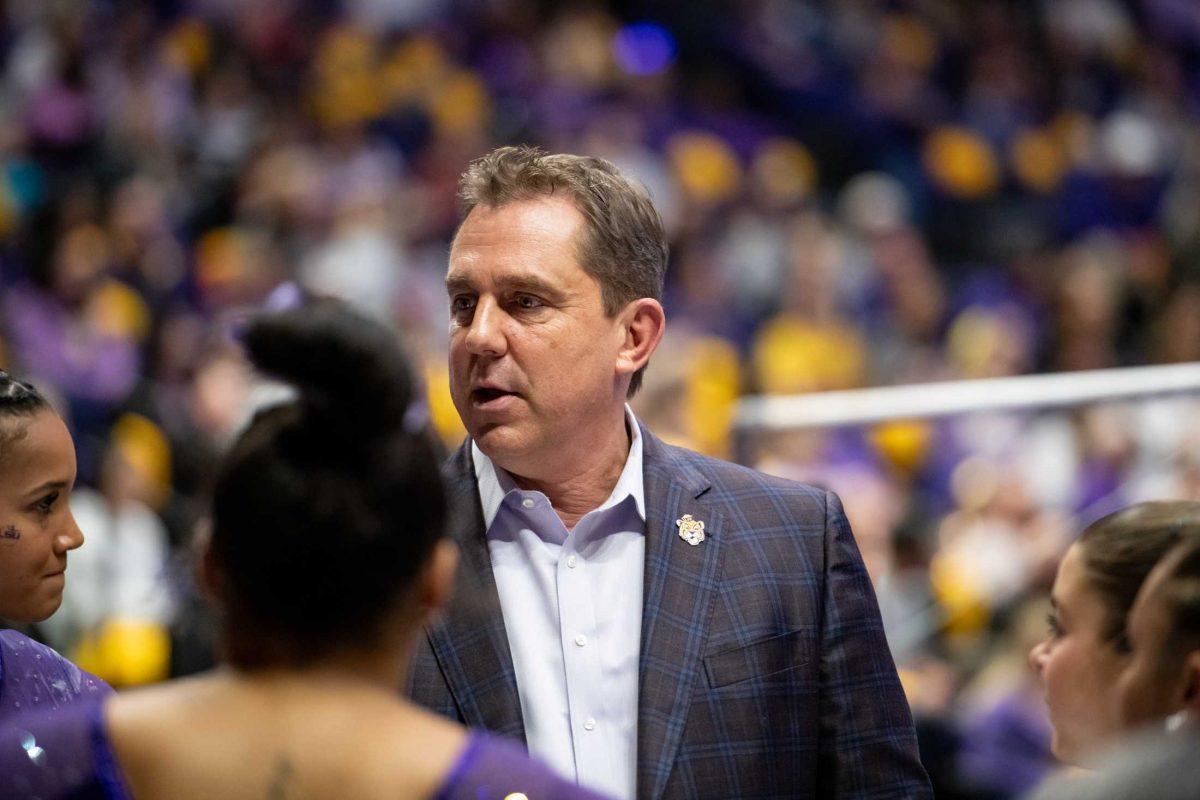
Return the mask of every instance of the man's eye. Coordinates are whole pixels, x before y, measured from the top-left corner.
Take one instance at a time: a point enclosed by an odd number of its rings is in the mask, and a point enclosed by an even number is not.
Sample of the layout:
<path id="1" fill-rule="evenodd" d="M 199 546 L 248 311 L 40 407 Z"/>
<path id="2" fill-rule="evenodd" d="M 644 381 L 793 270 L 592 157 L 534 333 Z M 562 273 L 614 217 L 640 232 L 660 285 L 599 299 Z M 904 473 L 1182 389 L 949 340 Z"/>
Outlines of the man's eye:
<path id="1" fill-rule="evenodd" d="M 462 296 L 458 296 L 451 299 L 451 311 L 454 313 L 459 313 L 469 311 L 473 306 L 473 301 L 470 297 Z"/>
<path id="2" fill-rule="evenodd" d="M 1053 638 L 1057 638 L 1061 636 L 1063 631 L 1062 632 L 1061 624 L 1056 614 L 1052 613 L 1047 615 L 1047 623 L 1050 633 Z"/>
<path id="3" fill-rule="evenodd" d="M 539 298 L 531 295 L 517 295 L 515 301 L 518 307 L 525 309 L 532 309 L 541 307 L 543 305 Z"/>

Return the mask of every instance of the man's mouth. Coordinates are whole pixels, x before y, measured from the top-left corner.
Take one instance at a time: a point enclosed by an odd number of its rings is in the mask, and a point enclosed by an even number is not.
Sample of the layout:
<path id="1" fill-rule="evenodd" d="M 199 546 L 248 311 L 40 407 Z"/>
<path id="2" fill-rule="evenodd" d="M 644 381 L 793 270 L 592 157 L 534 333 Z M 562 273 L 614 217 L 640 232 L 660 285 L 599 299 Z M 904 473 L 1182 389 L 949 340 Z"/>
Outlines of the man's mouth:
<path id="1" fill-rule="evenodd" d="M 484 405 L 501 399 L 505 397 L 515 396 L 515 393 L 495 388 L 478 388 L 471 391 L 471 398 L 472 402 L 478 405 Z"/>

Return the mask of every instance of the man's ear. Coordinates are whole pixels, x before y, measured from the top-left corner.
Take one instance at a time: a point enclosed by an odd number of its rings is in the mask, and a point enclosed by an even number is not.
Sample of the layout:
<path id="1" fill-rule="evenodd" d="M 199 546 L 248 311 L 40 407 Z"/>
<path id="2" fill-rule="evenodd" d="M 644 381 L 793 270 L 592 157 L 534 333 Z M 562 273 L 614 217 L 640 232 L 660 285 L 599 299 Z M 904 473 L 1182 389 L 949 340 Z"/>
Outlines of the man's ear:
<path id="1" fill-rule="evenodd" d="M 419 614 L 425 621 L 446 606 L 452 596 L 459 557 L 458 545 L 448 539 L 442 539 L 434 548 L 422 572 L 418 589 Z"/>
<path id="2" fill-rule="evenodd" d="M 623 339 L 616 364 L 617 373 L 621 375 L 632 375 L 646 365 L 661 339 L 665 329 L 665 313 L 660 302 L 651 298 L 640 298 L 629 303 L 620 313 L 621 327 Z"/>

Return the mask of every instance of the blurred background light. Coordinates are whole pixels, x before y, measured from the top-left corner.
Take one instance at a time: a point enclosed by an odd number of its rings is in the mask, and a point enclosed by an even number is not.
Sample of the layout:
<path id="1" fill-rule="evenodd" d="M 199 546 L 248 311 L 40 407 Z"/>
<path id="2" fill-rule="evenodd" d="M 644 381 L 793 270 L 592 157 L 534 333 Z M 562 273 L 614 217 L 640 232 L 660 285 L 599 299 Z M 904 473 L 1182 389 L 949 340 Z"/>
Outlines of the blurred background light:
<path id="1" fill-rule="evenodd" d="M 618 31 L 613 40 L 613 49 L 615 60 L 622 70 L 632 75 L 645 76 L 657 74 L 669 68 L 674 61 L 677 51 L 675 39 L 667 29 L 654 23 L 644 22 L 625 26 Z"/>

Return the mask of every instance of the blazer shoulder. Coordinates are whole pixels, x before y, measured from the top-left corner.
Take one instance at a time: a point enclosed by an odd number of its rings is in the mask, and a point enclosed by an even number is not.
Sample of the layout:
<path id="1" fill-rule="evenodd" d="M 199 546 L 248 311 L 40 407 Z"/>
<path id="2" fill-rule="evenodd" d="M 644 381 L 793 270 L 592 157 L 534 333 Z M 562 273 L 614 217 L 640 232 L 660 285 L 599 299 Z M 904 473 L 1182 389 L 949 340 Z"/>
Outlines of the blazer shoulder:
<path id="1" fill-rule="evenodd" d="M 820 487 L 767 474 L 742 465 L 708 456 L 683 448 L 656 441 L 656 448 L 662 448 L 665 461 L 673 462 L 685 471 L 694 473 L 697 481 L 716 496 L 711 499 L 719 499 L 725 496 L 731 501 L 761 497 L 777 498 L 789 503 L 798 503 L 807 510 L 818 511 L 823 514 L 832 493 Z"/>

